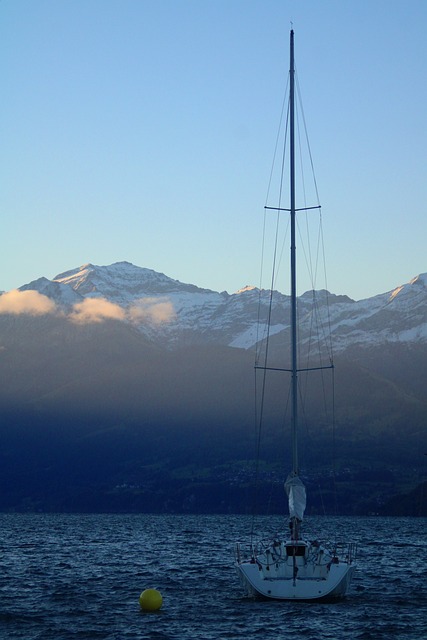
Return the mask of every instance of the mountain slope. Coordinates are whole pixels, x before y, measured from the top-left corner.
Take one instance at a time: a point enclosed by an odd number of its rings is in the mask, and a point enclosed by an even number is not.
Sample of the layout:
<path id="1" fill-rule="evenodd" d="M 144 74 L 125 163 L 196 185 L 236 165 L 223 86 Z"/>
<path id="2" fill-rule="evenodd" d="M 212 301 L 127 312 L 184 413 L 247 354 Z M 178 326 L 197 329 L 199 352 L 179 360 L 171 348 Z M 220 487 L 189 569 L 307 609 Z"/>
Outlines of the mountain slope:
<path id="1" fill-rule="evenodd" d="M 0 487 L 0 508 L 9 509 L 250 511 L 251 460 L 255 457 L 254 418 L 254 344 L 262 337 L 269 301 L 268 293 L 249 286 L 232 295 L 205 290 L 126 263 L 104 267 L 89 265 L 59 275 L 51 281 L 42 278 L 0 297 Z M 309 340 L 314 315 L 326 316 L 326 303 L 337 349 L 335 360 L 335 426 L 320 413 L 324 381 L 316 375 L 304 414 L 302 466 L 313 471 L 315 483 L 311 488 L 311 513 L 319 512 L 322 503 L 332 503 L 330 471 L 332 452 L 344 497 L 339 504 L 342 512 L 366 513 L 375 511 L 399 491 L 407 491 L 420 482 L 426 447 L 427 406 L 426 276 L 420 276 L 397 290 L 358 302 L 322 291 L 306 293 L 298 299 L 303 342 Z M 290 424 L 286 412 L 288 376 L 271 375 L 276 400 L 266 409 L 267 427 L 261 450 L 261 477 L 265 492 L 282 485 L 283 462 L 288 463 L 286 444 Z M 287 357 L 289 297 L 275 292 L 272 306 L 273 326 L 271 344 L 274 359 L 283 364 Z M 275 508 L 279 509 L 284 493 L 277 489 Z M 263 315 L 258 315 L 259 298 Z"/>

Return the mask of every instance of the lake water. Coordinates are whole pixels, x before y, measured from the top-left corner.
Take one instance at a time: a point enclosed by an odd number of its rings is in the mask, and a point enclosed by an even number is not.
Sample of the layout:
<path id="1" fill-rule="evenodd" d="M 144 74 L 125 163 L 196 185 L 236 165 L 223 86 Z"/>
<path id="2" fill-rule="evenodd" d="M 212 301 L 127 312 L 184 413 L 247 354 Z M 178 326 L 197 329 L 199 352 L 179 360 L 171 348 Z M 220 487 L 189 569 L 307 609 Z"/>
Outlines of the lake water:
<path id="1" fill-rule="evenodd" d="M 242 596 L 233 564 L 235 542 L 248 540 L 251 520 L 244 516 L 199 516 L 0 514 L 0 638 L 33 640 L 121 640 L 132 639 L 169 640 L 278 639 L 287 638 L 353 640 L 425 639 L 427 635 L 426 563 L 427 557 L 426 519 L 344 518 L 310 518 L 304 526 L 308 537 L 323 539 L 322 530 L 331 537 L 348 538 L 359 544 L 358 569 L 348 598 L 336 603 L 295 603 L 250 600 Z M 163 596 L 163 609 L 154 613 L 141 613 L 138 602 L 139 595 L 145 588 L 158 588 Z M 286 527 L 285 518 L 260 519 L 258 529 L 271 534 Z"/>

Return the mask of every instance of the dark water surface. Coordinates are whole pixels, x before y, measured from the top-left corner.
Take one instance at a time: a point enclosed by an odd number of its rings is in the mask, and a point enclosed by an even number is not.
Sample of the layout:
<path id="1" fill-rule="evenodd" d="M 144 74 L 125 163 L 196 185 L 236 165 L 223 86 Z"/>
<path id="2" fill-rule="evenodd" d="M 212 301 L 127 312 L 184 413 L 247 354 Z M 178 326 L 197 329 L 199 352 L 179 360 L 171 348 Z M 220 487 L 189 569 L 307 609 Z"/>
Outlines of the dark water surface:
<path id="1" fill-rule="evenodd" d="M 427 638 L 427 601 L 426 596 L 427 552 L 426 519 L 370 518 L 310 518 L 305 525 L 308 537 L 322 539 L 326 537 L 350 538 L 359 544 L 358 568 L 350 594 L 344 601 L 328 604 L 257 601 L 243 598 L 233 566 L 235 541 L 246 541 L 250 528 L 250 519 L 243 516 L 58 515 L 0 514 L 0 638 L 34 640 L 102 639 L 199 640 L 300 638 L 305 639 L 415 640 Z M 142 613 L 138 603 L 139 594 L 146 588 L 158 588 L 163 596 L 163 607 L 158 613 Z M 285 519 L 260 520 L 265 532 L 272 533 L 286 526 Z"/>

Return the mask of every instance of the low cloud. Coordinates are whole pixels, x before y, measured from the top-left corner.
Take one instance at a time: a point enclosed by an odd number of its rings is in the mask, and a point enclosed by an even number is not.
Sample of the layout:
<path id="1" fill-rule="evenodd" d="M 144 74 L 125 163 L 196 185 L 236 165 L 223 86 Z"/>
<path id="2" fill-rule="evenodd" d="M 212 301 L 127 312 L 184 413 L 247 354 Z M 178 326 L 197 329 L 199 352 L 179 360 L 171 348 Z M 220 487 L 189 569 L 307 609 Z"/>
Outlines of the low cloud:
<path id="1" fill-rule="evenodd" d="M 56 305 L 51 299 L 36 291 L 32 290 L 27 290 L 23 291 L 17 290 L 12 290 L 0 296 L 0 314 L 11 314 L 18 315 L 25 314 L 35 316 L 45 315 L 56 312 Z"/>
<path id="2" fill-rule="evenodd" d="M 158 324 L 169 323 L 175 319 L 176 315 L 173 305 L 170 301 L 165 298 L 142 298 L 129 308 L 129 316 L 132 321 L 138 323 L 148 322 L 154 324 Z"/>
<path id="3" fill-rule="evenodd" d="M 103 322 L 110 319 L 117 320 L 125 320 L 126 316 L 124 310 L 118 305 L 110 302 L 103 298 L 87 298 L 81 302 L 74 305 L 73 310 L 68 316 L 71 321 L 78 324 L 97 323 Z"/>
<path id="4" fill-rule="evenodd" d="M 73 306 L 72 310 L 67 315 L 68 319 L 77 324 L 101 323 L 107 320 L 113 320 L 128 321 L 139 324 L 147 323 L 154 325 L 158 325 L 171 322 L 177 317 L 172 303 L 166 298 L 150 298 L 146 297 L 137 301 L 126 310 L 119 305 L 102 298 L 87 298 Z M 54 301 L 48 297 L 34 290 L 13 290 L 0 295 L 0 314 L 12 314 L 17 315 L 24 314 L 35 316 L 50 314 L 58 314 L 62 315 Z"/>

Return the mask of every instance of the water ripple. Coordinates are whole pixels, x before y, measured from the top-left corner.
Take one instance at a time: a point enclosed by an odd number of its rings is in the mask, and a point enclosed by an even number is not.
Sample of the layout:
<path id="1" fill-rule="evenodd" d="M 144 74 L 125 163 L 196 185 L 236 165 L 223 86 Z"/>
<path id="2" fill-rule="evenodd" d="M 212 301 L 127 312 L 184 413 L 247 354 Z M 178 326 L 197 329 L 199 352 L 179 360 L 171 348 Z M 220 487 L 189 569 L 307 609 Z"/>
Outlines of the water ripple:
<path id="1" fill-rule="evenodd" d="M 275 640 L 299 637 L 304 640 L 354 639 L 359 640 L 420 640 L 425 637 L 423 621 L 427 612 L 424 585 L 426 548 L 425 519 L 393 519 L 371 518 L 310 519 L 306 524 L 316 532 L 323 527 L 331 537 L 338 529 L 342 538 L 351 537 L 360 545 L 359 565 L 349 597 L 341 602 L 323 604 L 266 602 L 250 600 L 241 596 L 233 565 L 234 542 L 246 539 L 250 527 L 248 518 L 241 516 L 57 515 L 0 514 L 1 532 L 0 567 L 0 638 L 31 640 L 189 640 L 250 639 Z M 149 586 L 161 590 L 164 603 L 160 612 L 142 613 L 138 604 L 139 593 Z M 271 524 L 274 532 L 284 524 L 278 517 Z M 268 527 L 265 519 L 259 526 Z"/>

